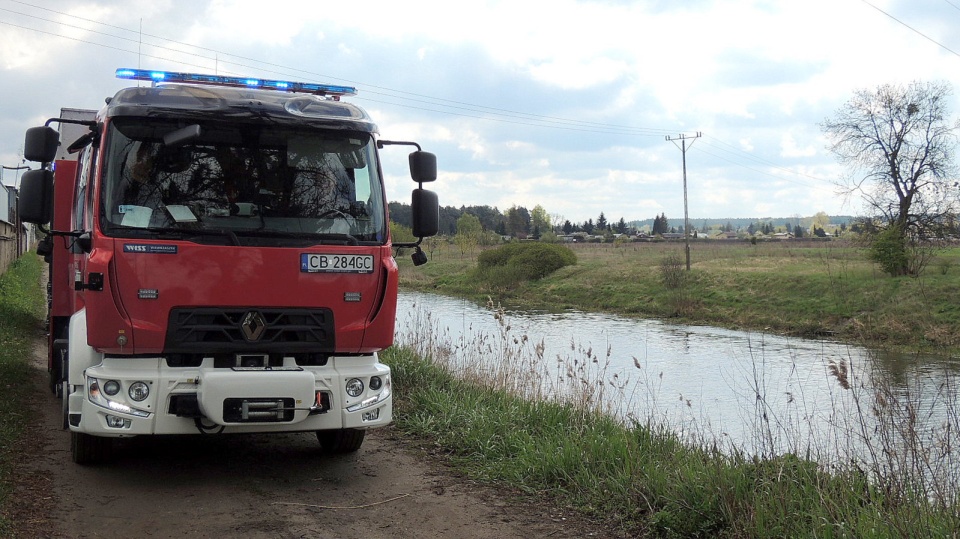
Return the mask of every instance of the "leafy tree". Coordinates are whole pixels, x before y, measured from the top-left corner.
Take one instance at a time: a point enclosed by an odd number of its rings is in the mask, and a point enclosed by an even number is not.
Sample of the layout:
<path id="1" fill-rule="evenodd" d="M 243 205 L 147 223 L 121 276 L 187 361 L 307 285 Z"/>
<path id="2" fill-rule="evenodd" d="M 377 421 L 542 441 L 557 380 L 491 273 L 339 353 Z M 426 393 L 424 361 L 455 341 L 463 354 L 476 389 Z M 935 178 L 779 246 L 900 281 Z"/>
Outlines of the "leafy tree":
<path id="1" fill-rule="evenodd" d="M 957 202 L 954 155 L 958 122 L 947 118 L 952 91 L 946 82 L 925 83 L 915 82 L 908 85 L 882 85 L 873 91 L 860 90 L 831 118 L 822 123 L 821 127 L 831 141 L 829 148 L 841 163 L 851 167 L 852 173 L 845 186 L 848 192 L 860 194 L 865 202 L 890 232 L 882 237 L 886 245 L 883 251 L 890 252 L 890 242 L 899 241 L 901 252 L 915 252 L 927 239 L 941 236 L 945 216 L 955 213 Z M 892 257 L 902 263 L 899 268 L 888 267 L 887 271 L 893 275 L 909 274 L 918 267 L 902 257 Z"/>
<path id="2" fill-rule="evenodd" d="M 512 206 L 506 213 L 505 217 L 506 223 L 506 233 L 518 238 L 524 238 L 529 234 L 531 220 L 529 212 L 526 208 L 522 207 Z"/>
<path id="3" fill-rule="evenodd" d="M 814 228 L 818 227 L 824 230 L 826 226 L 830 224 L 830 218 L 825 212 L 821 211 L 813 215 L 812 221 Z"/>
<path id="4" fill-rule="evenodd" d="M 570 235 L 573 231 L 574 228 L 572 224 L 569 220 L 565 220 L 563 224 L 562 230 L 565 235 Z"/>
<path id="5" fill-rule="evenodd" d="M 804 235 L 804 231 L 802 227 L 798 224 L 794 226 L 794 237 L 797 238 L 802 238 Z"/>
<path id="6" fill-rule="evenodd" d="M 454 238 L 454 243 L 460 248 L 461 256 L 465 255 L 467 251 L 472 251 L 479 245 L 483 231 L 480 221 L 476 216 L 468 213 L 464 213 L 457 222 L 457 232 Z"/>
<path id="7" fill-rule="evenodd" d="M 539 229 L 540 232 L 551 229 L 551 219 L 545 209 L 540 205 L 536 205 L 530 213 L 530 224 L 533 229 Z"/>
<path id="8" fill-rule="evenodd" d="M 416 240 L 410 227 L 396 222 L 390 222 L 390 228 L 391 238 L 394 243 L 402 243 L 415 242 Z"/>

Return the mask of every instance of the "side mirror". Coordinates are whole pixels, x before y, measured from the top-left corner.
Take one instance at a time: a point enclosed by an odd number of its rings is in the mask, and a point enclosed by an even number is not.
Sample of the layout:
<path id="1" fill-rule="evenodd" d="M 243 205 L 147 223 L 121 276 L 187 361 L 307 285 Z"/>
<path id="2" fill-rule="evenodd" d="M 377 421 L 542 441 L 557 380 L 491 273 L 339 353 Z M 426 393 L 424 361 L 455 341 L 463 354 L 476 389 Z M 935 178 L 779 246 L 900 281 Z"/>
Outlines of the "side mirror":
<path id="1" fill-rule="evenodd" d="M 31 128 L 26 131 L 24 150 L 24 158 L 31 161 L 46 163 L 53 161 L 55 159 L 59 145 L 59 133 L 53 128 L 48 126 Z"/>
<path id="2" fill-rule="evenodd" d="M 439 230 L 439 205 L 437 193 L 427 190 L 418 188 L 413 191 L 412 198 L 412 227 L 414 236 L 420 238 L 433 236 L 437 234 Z"/>
<path id="3" fill-rule="evenodd" d="M 22 175 L 18 203 L 18 214 L 23 222 L 36 224 L 44 224 L 50 222 L 52 215 L 53 172 L 45 169 L 27 171 Z"/>
<path id="4" fill-rule="evenodd" d="M 414 181 L 418 183 L 431 182 L 436 180 L 437 176 L 437 164 L 436 155 L 432 153 L 421 151 L 417 151 L 409 154 L 409 164 L 411 176 Z"/>

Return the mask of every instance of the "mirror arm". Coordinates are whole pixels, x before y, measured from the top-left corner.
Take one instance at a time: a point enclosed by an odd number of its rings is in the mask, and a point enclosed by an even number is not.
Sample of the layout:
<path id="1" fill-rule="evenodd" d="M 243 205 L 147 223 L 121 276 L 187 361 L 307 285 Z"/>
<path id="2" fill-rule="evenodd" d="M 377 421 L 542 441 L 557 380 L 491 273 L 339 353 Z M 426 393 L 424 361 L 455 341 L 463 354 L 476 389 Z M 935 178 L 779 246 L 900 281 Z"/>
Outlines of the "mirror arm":
<path id="1" fill-rule="evenodd" d="M 50 230 L 48 231 L 41 228 L 41 232 L 42 231 L 52 236 L 56 236 L 78 238 L 80 237 L 87 232 L 81 231 L 64 231 Z"/>
<path id="2" fill-rule="evenodd" d="M 417 142 L 403 141 L 378 140 L 377 145 L 378 149 L 383 149 L 384 146 L 391 145 L 404 145 L 415 146 L 419 152 L 423 150 Z"/>

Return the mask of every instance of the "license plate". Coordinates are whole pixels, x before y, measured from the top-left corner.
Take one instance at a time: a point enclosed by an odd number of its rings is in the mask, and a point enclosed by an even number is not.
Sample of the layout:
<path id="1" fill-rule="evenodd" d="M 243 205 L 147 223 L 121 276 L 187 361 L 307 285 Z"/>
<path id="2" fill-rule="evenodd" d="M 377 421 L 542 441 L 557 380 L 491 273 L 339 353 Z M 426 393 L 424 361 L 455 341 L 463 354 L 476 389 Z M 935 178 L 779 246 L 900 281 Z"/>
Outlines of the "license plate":
<path id="1" fill-rule="evenodd" d="M 301 272 L 312 273 L 321 273 L 325 272 L 336 273 L 373 273 L 374 256 L 370 255 L 338 254 L 319 254 L 301 253 Z"/>

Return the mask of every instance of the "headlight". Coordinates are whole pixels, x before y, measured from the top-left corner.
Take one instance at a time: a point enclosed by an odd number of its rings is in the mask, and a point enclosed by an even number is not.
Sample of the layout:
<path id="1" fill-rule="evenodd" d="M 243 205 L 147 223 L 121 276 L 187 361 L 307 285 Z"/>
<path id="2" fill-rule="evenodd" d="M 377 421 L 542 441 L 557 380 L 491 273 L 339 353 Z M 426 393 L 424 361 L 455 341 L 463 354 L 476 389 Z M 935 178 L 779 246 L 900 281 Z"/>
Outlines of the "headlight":
<path id="1" fill-rule="evenodd" d="M 149 387 L 147 384 L 141 381 L 132 383 L 128 391 L 128 394 L 133 401 L 140 402 L 148 397 L 150 392 Z"/>
<path id="2" fill-rule="evenodd" d="M 364 389 L 364 385 L 362 381 L 358 378 L 353 378 L 347 381 L 345 388 L 347 394 L 352 397 L 357 397 L 362 394 Z"/>
<path id="3" fill-rule="evenodd" d="M 375 376 L 370 379 L 369 385 L 370 389 L 375 391 L 380 389 L 382 386 L 382 380 L 379 376 Z"/>

